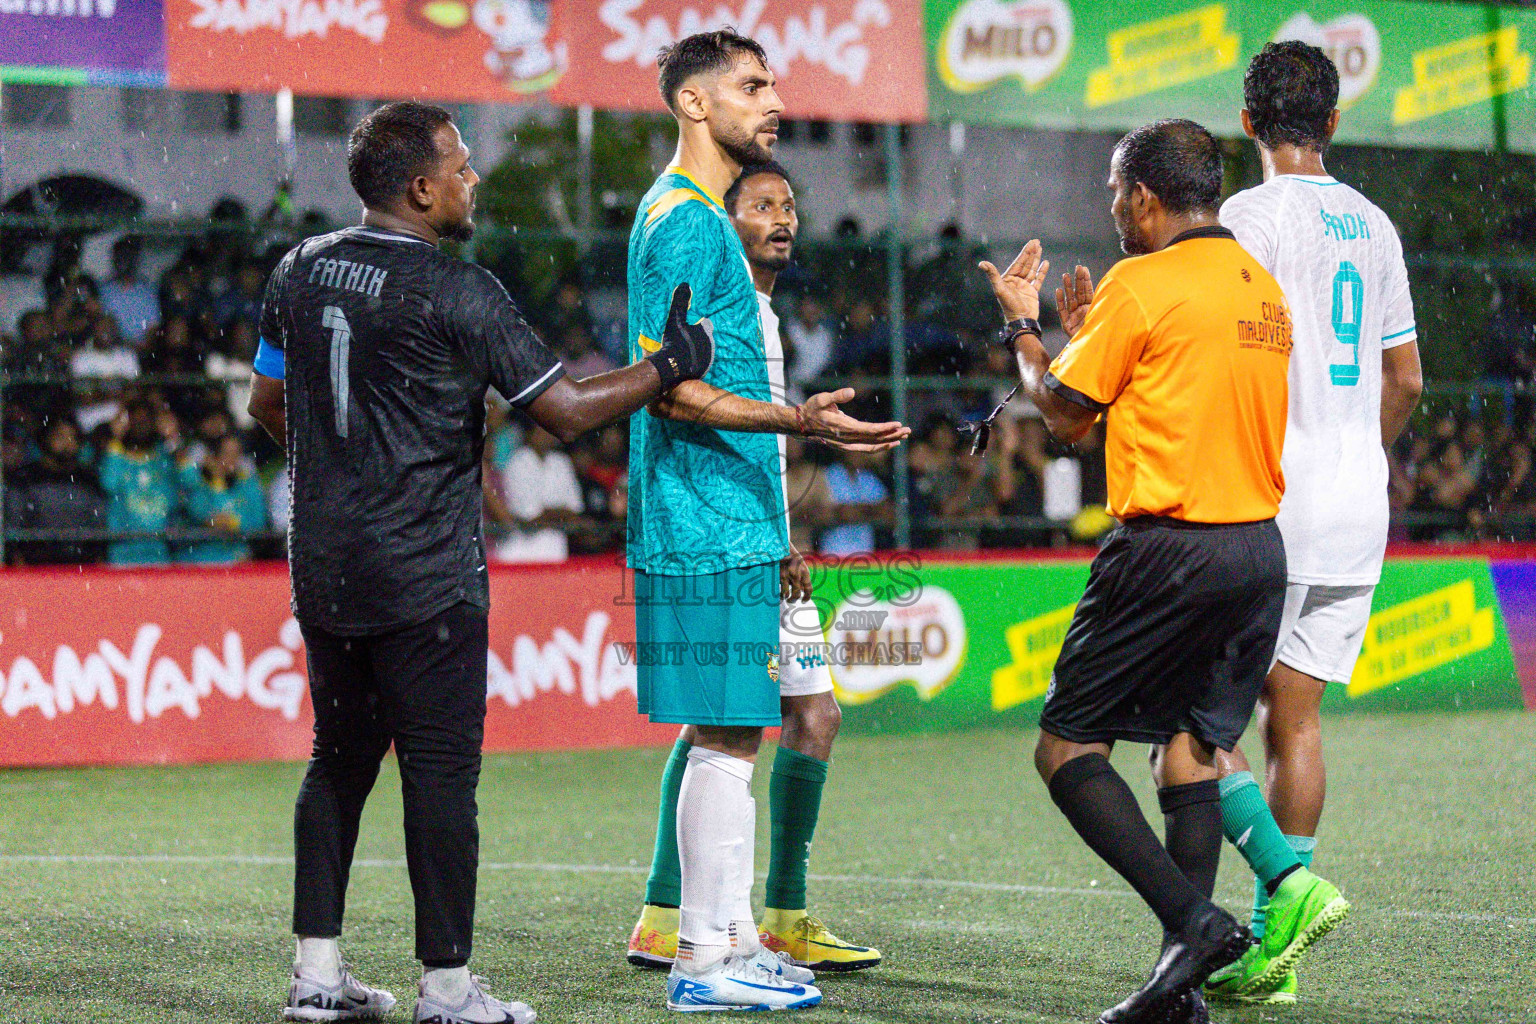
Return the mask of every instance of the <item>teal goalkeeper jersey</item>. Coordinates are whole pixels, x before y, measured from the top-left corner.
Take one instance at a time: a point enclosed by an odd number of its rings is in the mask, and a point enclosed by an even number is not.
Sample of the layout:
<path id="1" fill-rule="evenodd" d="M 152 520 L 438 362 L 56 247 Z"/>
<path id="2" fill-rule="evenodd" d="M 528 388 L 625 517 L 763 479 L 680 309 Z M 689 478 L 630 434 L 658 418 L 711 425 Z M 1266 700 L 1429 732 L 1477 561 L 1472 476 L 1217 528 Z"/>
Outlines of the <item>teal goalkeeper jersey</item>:
<path id="1" fill-rule="evenodd" d="M 781 560 L 789 552 L 778 445 L 775 434 L 729 431 L 655 417 L 643 409 L 631 418 L 627 554 L 630 567 L 665 576 L 706 574 Z M 765 402 L 773 401 L 755 290 L 742 245 L 720 201 L 678 167 L 671 167 L 656 181 L 639 206 L 628 249 L 629 357 L 633 362 L 657 350 L 675 286 L 687 281 L 693 293 L 689 321 L 710 317 L 717 351 L 705 381 L 726 392 Z"/>

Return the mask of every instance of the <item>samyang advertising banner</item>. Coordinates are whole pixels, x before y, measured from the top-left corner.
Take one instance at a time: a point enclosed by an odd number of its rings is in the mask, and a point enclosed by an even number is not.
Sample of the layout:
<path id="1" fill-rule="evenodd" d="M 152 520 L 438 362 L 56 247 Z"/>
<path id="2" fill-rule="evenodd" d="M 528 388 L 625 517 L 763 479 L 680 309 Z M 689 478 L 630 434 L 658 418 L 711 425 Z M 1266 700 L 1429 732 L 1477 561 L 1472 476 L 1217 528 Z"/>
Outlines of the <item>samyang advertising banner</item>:
<path id="1" fill-rule="evenodd" d="M 571 69 L 552 90 L 552 99 L 564 105 L 588 104 L 605 109 L 665 111 L 656 80 L 658 49 L 694 33 L 729 26 L 763 44 L 788 118 L 882 122 L 923 121 L 928 103 L 922 65 L 923 15 L 921 3 L 911 0 L 560 0 Z"/>
<path id="2" fill-rule="evenodd" d="M 59 764 L 130 764 L 303 759 L 309 755 L 312 724 L 302 632 L 290 614 L 287 566 L 271 564 L 232 568 L 11 570 L 0 576 L 0 766 Z M 676 726 L 652 726 L 636 712 L 633 611 L 624 570 L 607 560 L 557 566 L 492 569 L 486 749 L 493 750 L 627 746 L 672 742 Z"/>
<path id="3" fill-rule="evenodd" d="M 166 63 L 162 0 L 0 0 L 0 77 L 7 81 L 31 81 L 65 85 L 163 85 Z"/>
<path id="4" fill-rule="evenodd" d="M 12 570 L 0 579 L 0 766 L 303 759 L 309 752 L 311 730 L 302 633 L 291 616 L 285 567 L 268 565 L 237 568 Z M 829 661 L 849 734 L 1033 723 L 1039 715 L 1066 630 L 1088 574 L 1087 559 L 951 561 L 915 552 L 813 568 L 825 637 L 814 649 Z M 630 576 L 610 560 L 581 559 L 558 566 L 492 568 L 486 748 L 493 751 L 668 744 L 677 727 L 651 725 L 636 713 L 637 657 Z M 1329 686 L 1328 711 L 1427 712 L 1536 708 L 1536 561 L 1433 558 L 1390 558 L 1378 588 L 1362 655 L 1348 684 Z"/>
<path id="5" fill-rule="evenodd" d="M 166 0 L 170 84 L 176 88 L 265 91 L 286 87 L 300 94 L 505 102 L 545 94 L 561 105 L 662 112 L 655 65 L 660 48 L 695 32 L 730 25 L 762 42 L 779 81 L 788 116 L 840 120 L 919 121 L 926 115 L 927 92 L 922 70 L 923 28 L 921 4 L 904 0 L 743 0 L 739 3 L 659 0 Z"/>
<path id="6" fill-rule="evenodd" d="M 547 91 L 566 71 L 565 47 L 558 37 L 556 18 L 566 4 L 524 0 L 165 0 L 170 86 L 179 89 L 272 92 L 285 87 L 299 94 L 365 98 L 410 98 L 455 101 L 516 102 Z"/>
<path id="7" fill-rule="evenodd" d="M 1502 145 L 1525 152 L 1536 148 L 1536 109 L 1530 93 L 1532 47 L 1536 45 L 1536 13 L 1492 6 L 1365 0 L 1236 0 L 1226 3 L 1179 0 L 1160 5 L 1128 4 L 1114 0 L 926 0 L 930 118 L 1069 129 L 1123 130 L 1164 117 L 1191 117 L 1220 135 L 1239 135 L 1243 74 L 1250 58 L 1268 42 L 1297 38 L 1326 49 L 1340 69 L 1342 118 L 1337 141 L 1391 146 L 1477 149 Z"/>

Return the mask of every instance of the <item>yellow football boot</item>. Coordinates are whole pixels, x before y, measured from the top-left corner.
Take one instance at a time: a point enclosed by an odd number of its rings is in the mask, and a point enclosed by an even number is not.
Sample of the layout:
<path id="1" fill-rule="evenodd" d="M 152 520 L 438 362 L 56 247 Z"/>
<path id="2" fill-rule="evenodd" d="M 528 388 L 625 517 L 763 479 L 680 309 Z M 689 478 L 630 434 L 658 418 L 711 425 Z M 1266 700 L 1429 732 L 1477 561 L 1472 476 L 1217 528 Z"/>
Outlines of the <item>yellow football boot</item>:
<path id="1" fill-rule="evenodd" d="M 816 972 L 850 972 L 869 968 L 881 963 L 881 953 L 876 949 L 854 945 L 837 937 L 818 919 L 807 914 L 805 910 L 784 910 L 769 908 L 759 929 L 760 943 L 771 952 L 787 954 L 793 963 Z"/>
<path id="2" fill-rule="evenodd" d="M 646 904 L 629 940 L 626 958 L 632 965 L 646 969 L 669 970 L 676 957 L 678 946 L 679 908 L 663 907 Z"/>

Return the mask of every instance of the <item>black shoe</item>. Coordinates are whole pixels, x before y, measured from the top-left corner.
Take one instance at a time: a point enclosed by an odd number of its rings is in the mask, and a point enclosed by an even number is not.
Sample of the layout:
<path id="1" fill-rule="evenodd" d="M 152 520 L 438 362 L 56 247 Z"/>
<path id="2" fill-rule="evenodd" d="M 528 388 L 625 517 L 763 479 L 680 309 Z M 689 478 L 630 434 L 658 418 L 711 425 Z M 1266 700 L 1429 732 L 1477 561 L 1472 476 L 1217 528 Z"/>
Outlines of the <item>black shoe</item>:
<path id="1" fill-rule="evenodd" d="M 1206 1020 L 1203 999 L 1196 1005 L 1184 998 L 1197 991 L 1211 973 L 1239 959 L 1252 943 L 1251 933 L 1230 915 L 1208 902 L 1205 907 L 1195 912 L 1186 926 L 1165 948 L 1147 983 L 1117 1006 L 1105 1011 L 1099 1018 L 1100 1024 L 1164 1024 L 1178 1019 L 1199 1022 Z M 1179 1010 L 1187 1003 L 1186 1017 L 1178 1018 Z"/>

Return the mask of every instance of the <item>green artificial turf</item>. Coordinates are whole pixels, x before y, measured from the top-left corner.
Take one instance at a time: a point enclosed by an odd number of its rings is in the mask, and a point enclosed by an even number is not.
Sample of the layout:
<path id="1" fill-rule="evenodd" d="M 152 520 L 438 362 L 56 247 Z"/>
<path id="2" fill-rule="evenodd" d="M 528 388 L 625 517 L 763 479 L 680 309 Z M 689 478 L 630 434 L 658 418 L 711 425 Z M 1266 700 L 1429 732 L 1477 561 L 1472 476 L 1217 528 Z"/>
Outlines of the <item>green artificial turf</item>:
<path id="1" fill-rule="evenodd" d="M 1030 733 L 986 731 L 958 734 L 844 739 L 838 746 L 812 858 L 812 907 L 843 937 L 882 948 L 887 963 L 865 974 L 824 978 L 825 1004 L 802 1017 L 854 1022 L 1088 1021 L 1140 983 L 1159 943 L 1154 918 L 1069 830 L 1032 771 Z M 292 951 L 289 931 L 291 804 L 303 766 L 279 765 L 0 772 L 0 1022 L 277 1022 Z M 1301 1003 L 1289 1008 L 1214 1008 L 1214 1020 L 1326 1023 L 1536 1021 L 1536 714 L 1491 713 L 1456 716 L 1340 717 L 1325 723 L 1331 789 L 1315 866 L 1351 897 L 1356 914 L 1301 963 Z M 662 976 L 629 968 L 621 954 L 641 897 L 665 750 L 488 756 L 480 790 L 482 856 L 475 970 L 494 979 L 496 992 L 532 1003 L 542 1022 L 664 1021 Z M 409 893 L 403 864 L 397 777 L 387 767 L 368 807 L 352 882 L 344 951 L 364 980 L 392 989 L 403 1002 L 391 1019 L 407 1021 L 415 984 Z M 1231 848 L 1225 851 L 1217 898 L 1243 915 L 1251 899 L 1251 880 Z M 1153 809 L 1143 748 L 1124 747 L 1114 760 Z"/>

